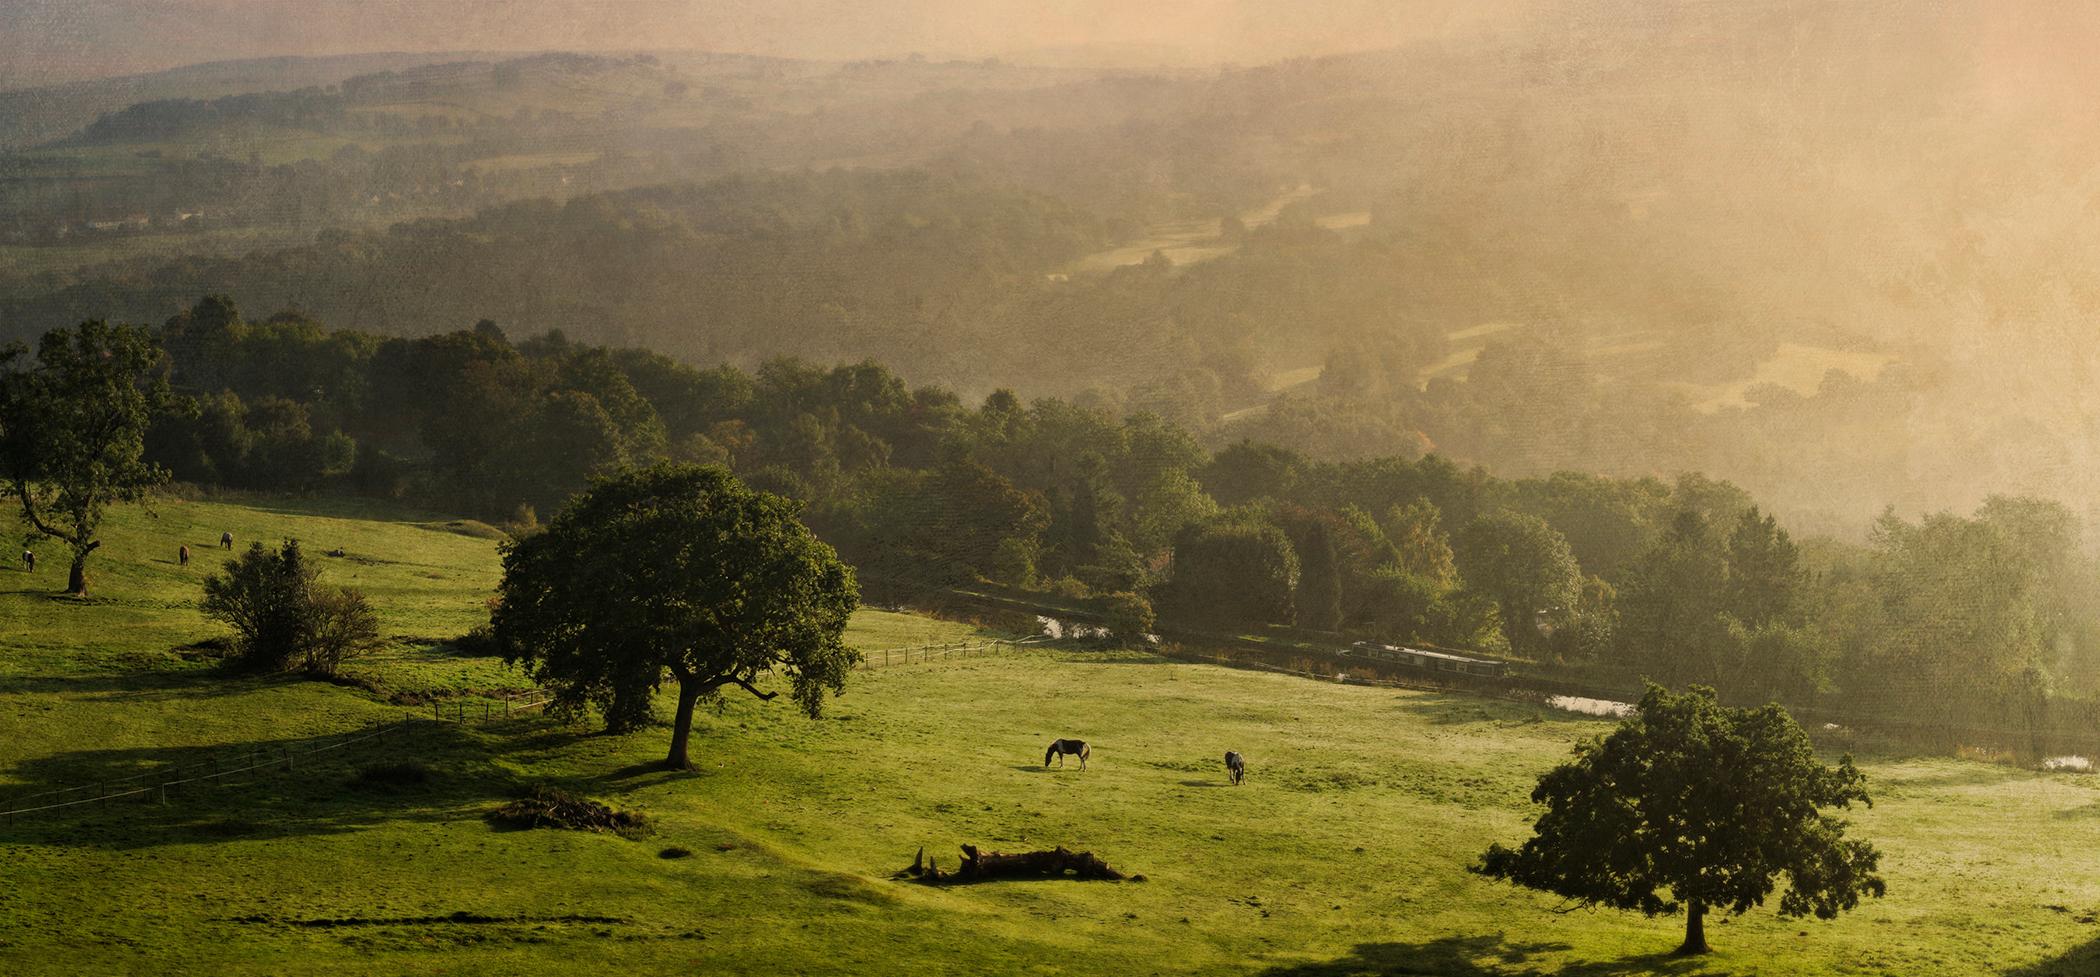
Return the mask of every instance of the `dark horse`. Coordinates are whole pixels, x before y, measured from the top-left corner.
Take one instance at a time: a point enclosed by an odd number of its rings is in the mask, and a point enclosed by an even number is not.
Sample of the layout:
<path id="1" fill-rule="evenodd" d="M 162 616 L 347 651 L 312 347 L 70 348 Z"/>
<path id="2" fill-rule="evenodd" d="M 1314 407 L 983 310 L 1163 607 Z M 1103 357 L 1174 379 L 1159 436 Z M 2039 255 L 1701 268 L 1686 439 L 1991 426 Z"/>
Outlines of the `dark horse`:
<path id="1" fill-rule="evenodd" d="M 1245 774 L 1245 765 L 1243 757 L 1235 751 L 1226 751 L 1224 759 L 1230 781 L 1234 785 L 1238 785 L 1243 781 Z"/>
<path id="2" fill-rule="evenodd" d="M 234 541 L 230 531 L 222 531 L 220 541 L 222 548 L 227 549 L 232 549 Z"/>
<path id="3" fill-rule="evenodd" d="M 189 563 L 191 554 L 187 545 L 180 545 L 178 551 L 178 561 L 179 565 L 185 566 Z"/>
<path id="4" fill-rule="evenodd" d="M 1061 768 L 1065 755 L 1077 756 L 1084 771 L 1091 752 L 1088 744 L 1082 740 L 1074 739 L 1056 739 L 1049 747 L 1045 754 L 1044 766 L 1049 766 L 1051 758 L 1055 756 Z"/>

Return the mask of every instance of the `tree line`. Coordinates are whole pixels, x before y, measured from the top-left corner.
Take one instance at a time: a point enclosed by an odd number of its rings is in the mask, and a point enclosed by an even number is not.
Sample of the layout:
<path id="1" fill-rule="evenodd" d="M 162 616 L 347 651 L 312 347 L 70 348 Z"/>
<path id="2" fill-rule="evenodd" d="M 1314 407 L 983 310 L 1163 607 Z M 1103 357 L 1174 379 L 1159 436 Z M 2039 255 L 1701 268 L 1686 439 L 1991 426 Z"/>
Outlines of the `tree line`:
<path id="1" fill-rule="evenodd" d="M 678 695 L 667 765 L 685 767 L 694 708 L 734 686 L 767 701 L 766 675 L 783 673 L 798 709 L 815 718 L 859 657 L 841 638 L 861 595 L 855 563 L 929 584 L 983 578 L 1142 605 L 1151 592 L 1177 622 L 1413 637 L 1449 633 L 1543 660 L 1649 654 L 1636 664 L 1712 676 L 1735 655 L 1763 658 L 1740 675 L 1803 676 L 1784 656 L 1817 588 L 1790 536 L 1730 486 L 1687 475 L 1672 486 L 1574 476 L 1506 483 L 1435 460 L 1314 465 L 1281 448 L 1243 444 L 1211 456 L 1169 423 L 996 394 L 974 409 L 936 390 L 910 391 L 881 368 L 771 363 L 754 378 L 643 358 L 658 374 L 638 386 L 616 353 L 541 336 L 513 346 L 493 323 L 403 348 L 347 341 L 288 348 L 370 352 L 360 368 L 330 372 L 280 346 L 284 331 L 249 332 L 229 301 L 211 297 L 158 331 L 92 322 L 47 333 L 35 353 L 11 348 L 0 381 L 0 467 L 28 530 L 73 545 L 72 591 L 80 594 L 102 507 L 137 498 L 170 474 L 150 457 L 206 417 L 200 403 L 175 391 L 205 376 L 170 353 L 205 338 L 223 341 L 205 369 L 240 385 L 324 380 L 315 397 L 377 381 L 376 365 L 423 370 L 394 378 L 426 451 L 404 462 L 481 505 L 523 491 L 568 488 L 549 527 L 517 518 L 486 641 L 554 691 L 557 707 L 575 714 L 593 706 L 613 732 L 645 726 L 668 674 Z M 1826 810 L 1869 801 L 1849 756 L 1827 768 L 1784 708 L 1724 709 L 1714 690 L 1696 684 L 1680 697 L 1651 682 L 1634 716 L 1541 778 L 1532 799 L 1546 808 L 1521 848 L 1491 845 L 1472 870 L 1583 903 L 1687 918 L 1682 954 L 1707 953 L 1703 918 L 1761 905 L 1784 876 L 1781 915 L 1832 917 L 1886 891 L 1876 850 Z M 1889 640 L 1861 647 L 1877 667 L 1903 667 L 1918 689 L 1955 702 L 2034 640 L 2061 639 L 2024 605 L 2041 565 L 2070 558 L 2043 545 L 2072 532 L 2058 509 L 2030 500 L 1994 500 L 1975 518 L 1883 519 L 1873 551 Z M 251 666 L 327 673 L 377 634 L 371 608 L 354 589 L 324 587 L 295 540 L 274 552 L 257 545 L 204 583 L 203 611 L 233 626 L 240 658 Z M 549 456 L 506 450 L 519 431 L 483 431 L 470 469 L 444 452 L 476 441 L 444 423 L 473 427 L 519 407 L 601 417 L 604 424 L 557 428 L 570 452 L 612 448 L 626 457 L 587 465 L 588 487 L 500 479 Z M 1991 657 L 1931 662 L 1916 653 L 1947 640 L 1989 642 Z M 1580 562 L 1616 554 L 1625 597 Z M 222 444 L 189 438 L 187 462 L 205 464 Z M 1608 530 L 1568 514 L 1589 509 L 1623 518 Z M 1455 535 L 1440 527 L 1444 511 L 1467 514 Z M 673 446 L 710 464 L 663 462 Z M 1572 537 L 1533 509 L 1589 530 Z"/>
<path id="2" fill-rule="evenodd" d="M 54 506 L 48 445 L 75 442 L 30 404 L 128 384 L 116 375 L 74 376 L 112 361 L 81 344 L 121 347 L 140 370 L 126 404 L 146 417 L 135 465 L 201 485 L 268 491 L 353 491 L 465 512 L 527 533 L 596 474 L 665 461 L 724 465 L 750 485 L 802 502 L 801 519 L 859 569 L 873 592 L 989 583 L 1094 602 L 1125 620 L 1223 632 L 1289 628 L 1319 640 L 1424 643 L 1516 657 L 1557 675 L 1620 685 L 1639 679 L 1715 685 L 1727 698 L 1900 714 L 1952 743 L 1967 728 L 2027 729 L 2054 706 L 2082 709 L 2100 675 L 2100 601 L 2078 521 L 2056 502 L 2001 496 L 1970 515 L 1884 516 L 1866 545 L 1794 537 L 1739 487 L 1692 473 L 1667 480 L 1569 473 L 1509 480 L 1432 455 L 1328 462 L 1251 440 L 1208 451 L 1191 431 L 1158 417 L 997 391 L 974 405 L 939 387 L 914 386 L 875 362 L 826 367 L 791 359 L 701 369 L 649 351 L 578 344 L 555 332 L 513 341 L 496 323 L 414 340 L 329 329 L 294 313 L 251 324 L 227 298 L 213 296 L 153 329 L 88 325 L 47 337 L 34 368 L 11 370 L 6 433 L 23 512 L 86 555 L 93 529 L 56 525 L 54 512 L 91 512 L 114 495 Z"/>

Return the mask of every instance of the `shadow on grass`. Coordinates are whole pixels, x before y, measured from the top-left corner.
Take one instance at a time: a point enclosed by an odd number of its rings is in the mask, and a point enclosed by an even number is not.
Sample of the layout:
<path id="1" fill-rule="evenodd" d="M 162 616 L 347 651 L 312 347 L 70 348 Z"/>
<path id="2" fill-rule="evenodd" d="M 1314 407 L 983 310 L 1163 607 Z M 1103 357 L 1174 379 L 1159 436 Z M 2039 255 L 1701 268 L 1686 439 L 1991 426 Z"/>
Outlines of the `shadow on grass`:
<path id="1" fill-rule="evenodd" d="M 1198 779 L 1187 779 L 1179 782 L 1180 786 L 1206 788 L 1220 788 L 1230 786 L 1227 782 L 1214 780 Z"/>
<path id="2" fill-rule="evenodd" d="M 271 688 L 296 685 L 311 680 L 297 675 L 243 673 L 219 667 L 190 668 L 118 673 L 111 672 L 70 675 L 25 675 L 0 677 L 0 695 L 25 694 L 55 694 L 102 702 L 137 702 L 171 700 L 209 700 Z"/>
<path id="3" fill-rule="evenodd" d="M 0 837 L 17 844 L 126 850 L 221 842 L 233 839 L 299 837 L 339 834 L 393 821 L 430 823 L 479 818 L 498 801 L 520 794 L 527 785 L 497 760 L 492 732 L 418 719 L 384 735 L 326 750 L 358 733 L 268 739 L 208 747 L 161 747 L 77 751 L 34 758 L 5 772 L 19 783 L 0 796 L 0 810 L 75 800 L 224 771 L 217 777 L 75 806 L 0 819 Z M 413 764 L 426 771 L 416 784 L 392 784 L 358 776 L 367 767 Z M 557 786 L 590 793 L 591 781 L 547 779 Z M 66 791 L 70 788 L 121 781 L 105 790 Z"/>
<path id="4" fill-rule="evenodd" d="M 1610 977 L 1643 974 L 1725 977 L 1731 972 L 1713 968 L 1712 958 L 1680 958 L 1664 954 L 1645 955 L 1610 961 L 1562 963 L 1538 958 L 1570 949 L 1566 943 L 1508 943 L 1498 935 L 1456 936 L 1418 943 L 1385 942 L 1360 944 L 1348 956 L 1329 961 L 1284 965 L 1259 972 L 1264 977 L 1381 977 L 1385 975 L 1438 975 L 1442 977 Z"/>
<path id="5" fill-rule="evenodd" d="M 609 785 L 616 784 L 621 792 L 629 792 L 673 782 L 703 778 L 710 775 L 706 768 L 699 766 L 680 768 L 669 767 L 663 759 L 633 764 L 604 773 L 599 779 Z"/>
<path id="6" fill-rule="evenodd" d="M 2094 940 L 2064 953 L 2021 968 L 2005 971 L 2005 977 L 2090 977 L 2095 974 L 2100 974 L 2100 940 Z"/>
<path id="7" fill-rule="evenodd" d="M 279 838 L 348 832 L 386 822 L 439 822 L 477 815 L 498 799 L 521 790 L 510 774 L 496 765 L 476 733 L 448 723 L 415 722 L 377 737 L 324 751 L 358 733 L 285 737 L 216 746 L 153 746 L 123 750 L 81 750 L 38 756 L 5 772 L 20 783 L 0 797 L 0 810 L 58 803 L 219 773 L 217 777 L 92 803 L 0 819 L 0 836 L 16 844 L 129 851 L 171 845 L 208 845 L 232 838 Z M 413 762 L 427 770 L 423 783 L 400 787 L 362 782 L 356 774 L 367 766 Z"/>

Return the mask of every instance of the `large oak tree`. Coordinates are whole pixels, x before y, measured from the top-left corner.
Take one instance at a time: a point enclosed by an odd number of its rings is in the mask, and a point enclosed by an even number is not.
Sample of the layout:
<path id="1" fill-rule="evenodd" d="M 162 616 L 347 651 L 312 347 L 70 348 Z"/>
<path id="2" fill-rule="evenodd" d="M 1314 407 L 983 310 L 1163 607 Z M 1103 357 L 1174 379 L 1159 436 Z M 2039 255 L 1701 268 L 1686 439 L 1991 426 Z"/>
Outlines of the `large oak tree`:
<path id="1" fill-rule="evenodd" d="M 1493 844 L 1474 871 L 1583 903 L 1658 915 L 1685 910 L 1687 933 L 1679 954 L 1708 953 L 1702 921 L 1709 910 L 1739 914 L 1765 901 L 1783 874 L 1789 884 L 1778 905 L 1780 915 L 1828 918 L 1855 907 L 1862 895 L 1883 896 L 1886 886 L 1876 872 L 1880 855 L 1868 842 L 1843 838 L 1846 822 L 1820 809 L 1870 803 L 1863 776 L 1846 756 L 1833 768 L 1819 762 L 1806 735 L 1785 710 L 1774 704 L 1755 709 L 1722 707 L 1711 689 L 1696 686 L 1679 695 L 1651 683 L 1639 704 L 1639 712 L 1610 735 L 1578 746 L 1575 759 L 1544 774 L 1531 798 L 1548 808 L 1535 825 L 1535 835 L 1516 850 Z"/>
<path id="2" fill-rule="evenodd" d="M 41 338 L 32 362 L 22 363 L 26 351 L 18 345 L 0 351 L 0 477 L 20 505 L 22 519 L 33 533 L 65 542 L 71 554 L 67 591 L 77 595 L 87 592 L 86 560 L 101 544 L 97 534 L 107 505 L 138 500 L 150 488 L 167 480 L 167 472 L 144 459 L 144 436 L 155 415 L 176 403 L 161 369 L 162 351 L 150 332 L 140 327 L 87 321 L 72 329 L 51 330 Z"/>
<path id="3" fill-rule="evenodd" d="M 494 630 L 508 660 L 520 662 L 571 711 L 595 703 L 612 731 L 634 730 L 650 719 L 654 694 L 668 678 L 678 690 L 675 726 L 667 763 L 686 767 L 693 708 L 733 686 L 767 701 L 777 694 L 759 687 L 765 673 L 784 671 L 794 702 L 812 718 L 820 715 L 824 693 L 838 694 L 859 655 L 841 640 L 859 595 L 852 570 L 797 520 L 794 501 L 748 488 L 720 466 L 661 465 L 603 478 L 568 503 L 545 531 L 508 545 Z"/>

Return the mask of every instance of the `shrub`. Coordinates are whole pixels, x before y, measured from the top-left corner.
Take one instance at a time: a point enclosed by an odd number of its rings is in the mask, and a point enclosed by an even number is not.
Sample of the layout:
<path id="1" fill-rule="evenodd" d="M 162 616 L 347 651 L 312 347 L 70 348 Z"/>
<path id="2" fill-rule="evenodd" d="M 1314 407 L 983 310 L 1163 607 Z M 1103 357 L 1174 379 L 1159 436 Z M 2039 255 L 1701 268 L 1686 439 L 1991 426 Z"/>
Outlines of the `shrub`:
<path id="1" fill-rule="evenodd" d="M 235 631 L 238 658 L 250 667 L 273 670 L 299 670 L 332 676 L 343 661 L 372 643 L 377 637 L 377 619 L 362 593 L 348 588 L 328 588 L 317 585 L 320 569 L 305 558 L 296 540 L 290 540 L 274 553 L 258 543 L 228 565 L 225 572 L 205 579 L 202 609 L 209 616 L 229 624 Z"/>
<path id="2" fill-rule="evenodd" d="M 1151 602 L 1141 595 L 1129 592 L 1111 593 L 1101 599 L 1108 629 L 1112 637 L 1126 646 L 1144 646 L 1156 625 L 1156 618 Z"/>

